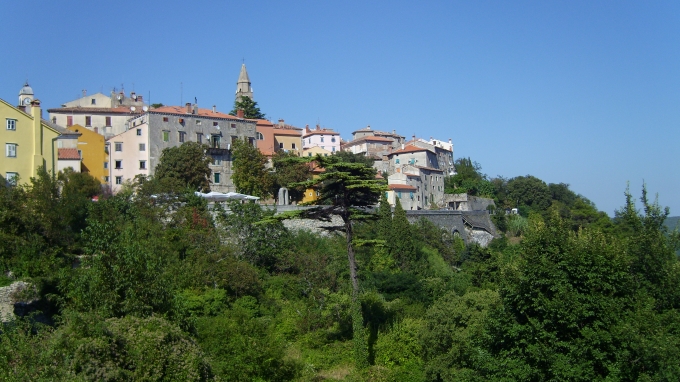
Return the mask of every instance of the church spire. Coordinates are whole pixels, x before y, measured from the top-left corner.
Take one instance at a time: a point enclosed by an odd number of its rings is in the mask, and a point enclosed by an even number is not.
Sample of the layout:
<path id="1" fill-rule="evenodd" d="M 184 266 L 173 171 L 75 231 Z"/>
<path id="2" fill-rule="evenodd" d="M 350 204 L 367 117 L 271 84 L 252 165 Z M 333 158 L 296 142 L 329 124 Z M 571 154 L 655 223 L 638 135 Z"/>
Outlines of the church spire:
<path id="1" fill-rule="evenodd" d="M 239 101 L 241 96 L 245 96 L 250 98 L 252 101 L 253 97 L 253 93 L 250 80 L 247 72 L 245 64 L 243 62 L 237 83 L 236 96 L 236 101 Z"/>

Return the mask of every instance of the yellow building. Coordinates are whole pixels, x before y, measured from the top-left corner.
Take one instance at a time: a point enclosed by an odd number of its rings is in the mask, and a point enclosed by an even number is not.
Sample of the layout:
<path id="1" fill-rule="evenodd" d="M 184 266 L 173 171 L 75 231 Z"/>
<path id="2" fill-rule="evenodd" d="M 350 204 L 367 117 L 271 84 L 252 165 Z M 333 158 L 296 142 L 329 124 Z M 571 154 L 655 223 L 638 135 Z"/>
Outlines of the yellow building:
<path id="1" fill-rule="evenodd" d="M 324 149 L 319 146 L 314 146 L 309 148 L 305 148 L 302 153 L 303 158 L 304 157 L 314 157 L 317 155 L 325 156 L 329 156 L 333 154 L 331 151 Z"/>
<path id="2" fill-rule="evenodd" d="M 32 98 L 32 89 L 26 84 L 20 94 L 20 107 L 15 107 L 0 98 L 0 145 L 5 149 L 0 164 L 0 175 L 11 183 L 15 183 L 18 178 L 20 183 L 28 183 L 31 177 L 35 177 L 40 166 L 44 165 L 47 171 L 56 172 L 56 141 L 62 131 L 56 126 L 41 119 L 40 101 Z"/>
<path id="3" fill-rule="evenodd" d="M 78 151 L 81 153 L 82 162 L 81 163 L 81 171 L 86 172 L 93 177 L 99 180 L 103 183 L 108 183 L 109 169 L 108 167 L 109 157 L 106 151 L 105 140 L 104 136 L 77 124 L 67 128 L 70 132 L 80 133 L 77 144 Z"/>
<path id="4" fill-rule="evenodd" d="M 317 187 L 311 187 L 306 189 L 304 193 L 303 197 L 301 201 L 302 204 L 312 204 L 319 198 L 319 193 Z M 326 169 L 319 167 L 315 161 L 309 162 L 309 164 L 313 179 L 317 179 Z"/>

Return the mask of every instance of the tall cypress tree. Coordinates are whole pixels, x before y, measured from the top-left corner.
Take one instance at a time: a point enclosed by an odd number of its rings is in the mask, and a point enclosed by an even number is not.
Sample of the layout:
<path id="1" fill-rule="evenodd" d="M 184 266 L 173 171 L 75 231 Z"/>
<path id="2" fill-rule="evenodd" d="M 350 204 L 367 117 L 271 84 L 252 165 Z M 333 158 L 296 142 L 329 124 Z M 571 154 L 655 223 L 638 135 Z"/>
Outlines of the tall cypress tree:
<path id="1" fill-rule="evenodd" d="M 394 214 L 392 221 L 392 230 L 389 242 L 390 252 L 399 265 L 403 268 L 407 267 L 409 263 L 413 262 L 416 257 L 416 250 L 413 240 L 411 227 L 409 221 L 407 220 L 406 213 L 402 207 L 398 197 L 396 200 Z"/>

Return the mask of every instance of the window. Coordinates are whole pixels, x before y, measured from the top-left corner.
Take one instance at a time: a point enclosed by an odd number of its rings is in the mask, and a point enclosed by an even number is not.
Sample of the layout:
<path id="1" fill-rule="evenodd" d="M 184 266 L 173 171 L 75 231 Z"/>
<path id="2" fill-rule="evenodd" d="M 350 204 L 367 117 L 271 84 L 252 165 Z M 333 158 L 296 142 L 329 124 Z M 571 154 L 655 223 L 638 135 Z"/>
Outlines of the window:
<path id="1" fill-rule="evenodd" d="M 104 176 L 104 180 L 107 184 L 110 180 L 109 176 Z"/>
<path id="2" fill-rule="evenodd" d="M 105 161 L 104 164 L 103 168 L 106 169 L 108 169 L 109 162 L 107 161 Z"/>
<path id="3" fill-rule="evenodd" d="M 308 157 L 311 157 L 312 155 L 312 153 L 310 152 L 308 152 Z"/>
<path id="4" fill-rule="evenodd" d="M 216 156 L 212 159 L 214 159 L 214 164 L 220 166 L 222 165 L 222 157 L 220 156 Z"/>
<path id="5" fill-rule="evenodd" d="M 336 140 L 335 137 L 332 137 L 331 139 L 331 143 L 332 141 L 333 143 L 337 141 Z"/>
<path id="6" fill-rule="evenodd" d="M 116 176 L 115 179 L 115 184 L 119 185 L 122 184 L 122 176 Z"/>
<path id="7" fill-rule="evenodd" d="M 201 120 L 195 120 L 195 124 L 197 125 L 201 125 Z"/>
<path id="8" fill-rule="evenodd" d="M 139 151 L 145 151 L 145 143 L 140 143 L 139 146 Z"/>
<path id="9" fill-rule="evenodd" d="M 82 150 L 77 150 L 79 155 L 79 157 L 82 161 Z"/>
<path id="10" fill-rule="evenodd" d="M 218 135 L 212 135 L 211 144 L 212 148 L 220 148 L 220 136 Z"/>
<path id="11" fill-rule="evenodd" d="M 197 133 L 196 136 L 197 134 L 196 142 L 198 143 L 202 143 L 203 134 L 201 133 Z"/>
<path id="12" fill-rule="evenodd" d="M 238 139 L 238 137 L 236 136 L 231 136 L 231 143 L 234 144 L 235 144 Z"/>
<path id="13" fill-rule="evenodd" d="M 263 136 L 261 132 L 256 132 L 256 136 L 257 140 L 264 140 Z"/>
<path id="14" fill-rule="evenodd" d="M 253 137 L 248 137 L 248 142 L 250 146 L 254 146 L 255 145 L 255 141 Z"/>
<path id="15" fill-rule="evenodd" d="M 115 151 L 118 152 L 122 152 L 122 143 L 120 142 L 116 142 L 115 145 Z"/>
<path id="16" fill-rule="evenodd" d="M 111 125 L 111 117 L 105 117 L 105 125 L 106 127 L 110 127 Z"/>
<path id="17" fill-rule="evenodd" d="M 66 126 L 69 127 L 73 125 L 73 116 L 67 116 L 67 121 Z"/>
<path id="18" fill-rule="evenodd" d="M 122 169 L 122 160 L 116 160 L 115 163 L 115 169 Z"/>
<path id="19" fill-rule="evenodd" d="M 292 149 L 296 149 L 296 144 L 294 143 L 292 143 L 291 146 Z"/>
<path id="20" fill-rule="evenodd" d="M 336 147 L 334 145 L 332 148 L 332 152 L 335 152 L 336 151 Z"/>
<path id="21" fill-rule="evenodd" d="M 185 139 L 186 133 L 182 131 L 181 132 L 180 130 L 178 138 L 180 143 L 185 142 Z"/>
<path id="22" fill-rule="evenodd" d="M 213 174 L 214 176 L 214 181 L 213 183 L 219 184 L 220 182 L 220 173 L 215 173 Z"/>
<path id="23" fill-rule="evenodd" d="M 236 124 L 234 123 L 232 123 L 231 126 L 231 128 L 236 128 Z"/>
<path id="24" fill-rule="evenodd" d="M 96 99 L 92 98 L 91 101 L 91 105 L 96 105 Z"/>
<path id="25" fill-rule="evenodd" d="M 6 156 L 9 157 L 15 157 L 18 155 L 16 154 L 17 148 L 17 144 L 9 143 L 7 143 L 6 146 Z"/>
<path id="26" fill-rule="evenodd" d="M 15 185 L 17 184 L 18 173 L 14 172 L 7 172 L 5 178 L 8 185 L 16 186 Z"/>
<path id="27" fill-rule="evenodd" d="M 85 116 L 85 126 L 91 126 L 91 116 Z"/>
<path id="28" fill-rule="evenodd" d="M 213 121 L 213 126 L 218 127 L 219 127 L 218 122 L 217 121 Z"/>
<path id="29" fill-rule="evenodd" d="M 139 169 L 146 169 L 146 161 L 144 160 L 140 161 L 139 162 Z"/>
<path id="30" fill-rule="evenodd" d="M 137 136 L 141 136 L 142 134 L 142 129 L 138 129 L 140 128 L 136 129 L 136 134 Z"/>
<path id="31" fill-rule="evenodd" d="M 281 142 L 279 144 L 279 149 L 284 149 L 284 144 L 285 143 Z"/>
<path id="32" fill-rule="evenodd" d="M 322 142 L 323 144 L 324 140 L 324 137 L 322 137 L 324 136 L 320 137 L 320 142 Z"/>
<path id="33" fill-rule="evenodd" d="M 168 122 L 169 121 L 168 117 L 163 117 L 163 122 Z"/>
<path id="34" fill-rule="evenodd" d="M 16 126 L 17 120 L 13 119 L 7 119 L 6 122 L 6 129 L 9 130 L 15 131 L 16 130 Z"/>
<path id="35" fill-rule="evenodd" d="M 162 132 L 163 136 L 163 140 L 164 142 L 168 142 L 169 140 L 169 131 L 164 131 Z"/>

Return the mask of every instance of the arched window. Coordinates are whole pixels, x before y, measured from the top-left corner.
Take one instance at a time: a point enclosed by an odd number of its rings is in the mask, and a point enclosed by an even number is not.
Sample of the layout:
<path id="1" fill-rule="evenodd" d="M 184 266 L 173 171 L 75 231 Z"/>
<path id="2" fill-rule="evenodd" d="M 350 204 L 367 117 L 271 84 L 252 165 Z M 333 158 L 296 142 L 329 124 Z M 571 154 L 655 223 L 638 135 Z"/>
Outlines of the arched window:
<path id="1" fill-rule="evenodd" d="M 256 139 L 259 140 L 264 140 L 263 136 L 261 132 L 256 132 Z"/>

